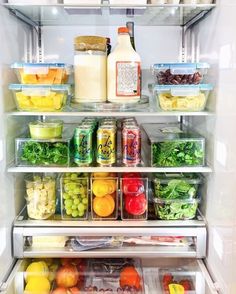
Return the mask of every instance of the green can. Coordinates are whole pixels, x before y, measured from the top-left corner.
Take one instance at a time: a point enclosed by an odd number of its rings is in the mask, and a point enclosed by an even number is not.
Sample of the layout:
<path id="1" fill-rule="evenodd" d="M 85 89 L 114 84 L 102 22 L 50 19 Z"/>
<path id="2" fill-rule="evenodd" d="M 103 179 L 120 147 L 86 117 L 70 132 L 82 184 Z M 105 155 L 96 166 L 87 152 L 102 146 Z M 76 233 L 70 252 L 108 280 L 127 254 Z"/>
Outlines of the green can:
<path id="1" fill-rule="evenodd" d="M 94 155 L 93 148 L 93 131 L 91 127 L 84 125 L 80 125 L 75 129 L 74 140 L 74 162 L 79 166 L 89 166 L 93 161 L 93 153 Z"/>

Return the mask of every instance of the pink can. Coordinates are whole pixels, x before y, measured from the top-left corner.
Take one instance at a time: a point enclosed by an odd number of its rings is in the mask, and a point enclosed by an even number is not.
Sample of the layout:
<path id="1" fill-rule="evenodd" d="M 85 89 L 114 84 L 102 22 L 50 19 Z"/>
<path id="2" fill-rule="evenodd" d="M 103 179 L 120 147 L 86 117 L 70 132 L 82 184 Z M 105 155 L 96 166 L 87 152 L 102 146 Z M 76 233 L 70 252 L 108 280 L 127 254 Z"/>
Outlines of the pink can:
<path id="1" fill-rule="evenodd" d="M 139 126 L 135 125 L 125 125 L 122 131 L 122 160 L 124 165 L 127 166 L 137 166 L 141 161 L 141 132 Z"/>

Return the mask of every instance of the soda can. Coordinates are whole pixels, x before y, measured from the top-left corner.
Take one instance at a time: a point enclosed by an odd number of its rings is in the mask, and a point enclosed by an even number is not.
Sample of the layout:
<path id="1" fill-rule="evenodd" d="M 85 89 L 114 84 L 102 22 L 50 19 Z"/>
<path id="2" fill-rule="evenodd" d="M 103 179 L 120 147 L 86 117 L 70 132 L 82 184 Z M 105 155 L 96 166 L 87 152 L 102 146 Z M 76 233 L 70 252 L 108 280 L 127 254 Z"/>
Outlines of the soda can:
<path id="1" fill-rule="evenodd" d="M 93 161 L 93 131 L 90 126 L 83 125 L 79 125 L 75 130 L 74 139 L 74 162 L 79 166 L 89 166 Z"/>
<path id="2" fill-rule="evenodd" d="M 139 126 L 135 125 L 131 125 L 129 126 L 125 126 L 122 131 L 122 161 L 125 166 L 137 166 L 141 161 L 141 132 Z"/>
<path id="3" fill-rule="evenodd" d="M 97 163 L 101 166 L 112 166 L 116 161 L 117 152 L 116 149 L 116 128 L 115 128 L 111 126 L 102 126 L 98 128 L 97 133 L 97 152 L 96 157 Z"/>

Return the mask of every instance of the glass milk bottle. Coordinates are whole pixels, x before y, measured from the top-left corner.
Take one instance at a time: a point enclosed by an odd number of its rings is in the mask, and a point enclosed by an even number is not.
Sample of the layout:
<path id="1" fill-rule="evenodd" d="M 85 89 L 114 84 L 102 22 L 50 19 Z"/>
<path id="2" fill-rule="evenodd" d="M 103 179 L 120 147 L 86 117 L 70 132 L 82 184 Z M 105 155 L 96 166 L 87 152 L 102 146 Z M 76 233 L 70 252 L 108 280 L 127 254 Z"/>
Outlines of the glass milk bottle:
<path id="1" fill-rule="evenodd" d="M 141 61 L 140 57 L 137 53 L 133 48 L 130 40 L 129 29 L 126 27 L 122 27 L 118 29 L 118 42 L 115 48 L 112 53 L 108 56 L 107 73 L 107 91 L 108 101 L 118 103 L 132 103 L 140 101 L 141 89 L 140 77 L 141 75 Z"/>
<path id="2" fill-rule="evenodd" d="M 107 97 L 106 87 L 107 75 L 106 73 L 107 69 L 107 57 L 106 48 L 107 42 L 106 38 L 95 36 L 80 36 L 80 37 L 75 38 L 74 74 L 75 80 L 75 93 L 74 102 L 80 103 L 101 102 L 105 102 Z"/>

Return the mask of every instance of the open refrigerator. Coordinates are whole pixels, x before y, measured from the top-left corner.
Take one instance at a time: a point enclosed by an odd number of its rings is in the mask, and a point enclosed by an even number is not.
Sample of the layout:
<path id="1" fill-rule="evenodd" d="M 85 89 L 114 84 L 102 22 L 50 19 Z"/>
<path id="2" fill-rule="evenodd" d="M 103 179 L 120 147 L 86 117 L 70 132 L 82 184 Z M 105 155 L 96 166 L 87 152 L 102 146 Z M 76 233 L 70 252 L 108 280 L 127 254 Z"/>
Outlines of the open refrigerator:
<path id="1" fill-rule="evenodd" d="M 0 292 L 8 294 L 24 293 L 24 273 L 31 259 L 54 258 L 84 258 L 88 260 L 99 260 L 101 263 L 107 259 L 140 260 L 142 269 L 143 293 L 150 294 L 164 293 L 161 280 L 163 272 L 170 272 L 176 277 L 191 278 L 194 288 L 192 293 L 207 294 L 233 294 L 236 290 L 234 271 L 236 265 L 235 248 L 236 237 L 235 226 L 236 218 L 235 214 L 236 200 L 234 193 L 234 180 L 236 176 L 235 145 L 235 61 L 235 21 L 236 5 L 234 0 L 218 0 L 211 4 L 165 4 L 115 5 L 105 1 L 101 4 L 64 4 L 46 3 L 41 5 L 32 3 L 26 4 L 7 3 L 1 0 L 0 13 L 0 35 L 2 42 L 0 52 L 0 111 L 1 115 L 0 142 L 0 200 Z M 208 101 L 206 110 L 198 112 L 186 112 L 182 111 L 164 112 L 157 109 L 155 101 L 149 98 L 149 104 L 136 109 L 101 109 L 97 108 L 68 110 L 62 112 L 16 111 L 16 107 L 8 87 L 10 83 L 16 83 L 16 76 L 10 67 L 15 61 L 62 62 L 73 64 L 73 38 L 78 35 L 102 35 L 109 36 L 113 43 L 116 38 L 116 28 L 132 20 L 135 25 L 135 39 L 136 47 L 142 59 L 142 92 L 151 98 L 149 84 L 153 82 L 149 67 L 156 62 L 207 62 L 211 65 L 207 78 L 215 86 Z M 63 119 L 64 122 L 76 124 L 86 117 L 105 117 L 119 118 L 136 117 L 139 124 L 148 123 L 181 123 L 192 127 L 206 139 L 206 165 L 199 167 L 180 167 L 172 168 L 151 166 L 146 158 L 148 151 L 143 153 L 143 165 L 136 167 L 73 167 L 67 166 L 59 167 L 15 166 L 15 141 L 31 120 L 50 118 Z M 46 220 L 36 220 L 28 219 L 26 211 L 24 184 L 24 177 L 30 173 L 52 173 L 56 174 L 78 172 L 109 172 L 113 173 L 140 172 L 149 175 L 156 173 L 201 173 L 204 177 L 204 184 L 201 190 L 201 204 L 196 218 L 192 220 L 149 220 L 144 221 L 114 220 L 99 221 L 95 220 L 74 221 L 57 218 Z M 135 244 L 93 249 L 86 251 L 78 251 L 62 247 L 44 245 L 40 247 L 32 247 L 32 239 L 42 236 L 46 238 L 55 237 L 65 238 L 112 238 L 118 240 L 122 238 L 176 237 L 181 236 L 194 242 L 185 246 L 141 245 Z"/>

